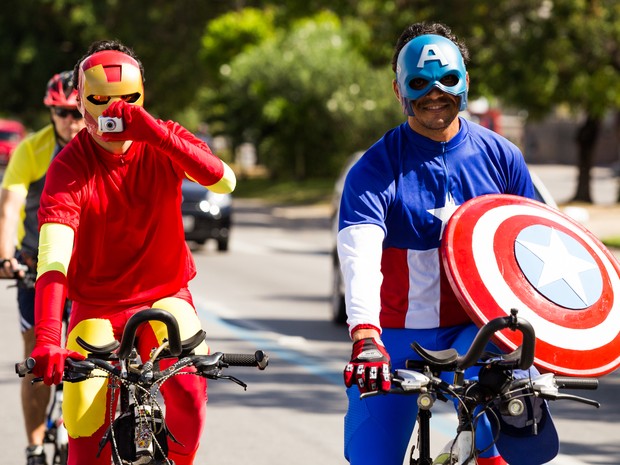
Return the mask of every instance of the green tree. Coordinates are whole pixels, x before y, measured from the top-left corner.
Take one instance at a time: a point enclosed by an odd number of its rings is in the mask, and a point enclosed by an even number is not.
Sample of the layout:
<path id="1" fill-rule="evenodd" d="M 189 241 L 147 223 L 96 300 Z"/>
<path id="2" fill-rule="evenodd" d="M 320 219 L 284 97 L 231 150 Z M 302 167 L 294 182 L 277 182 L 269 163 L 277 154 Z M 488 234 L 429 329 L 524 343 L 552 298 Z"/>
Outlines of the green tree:
<path id="1" fill-rule="evenodd" d="M 606 114 L 620 109 L 620 5 L 617 0 L 504 0 L 493 2 L 482 0 L 462 0 L 451 2 L 432 2 L 425 0 L 361 0 L 354 5 L 357 16 L 371 26 L 376 43 L 365 44 L 365 53 L 371 62 L 378 65 L 402 30 L 408 23 L 425 20 L 445 22 L 469 45 L 472 58 L 469 68 L 472 84 L 469 95 L 473 98 L 480 96 L 495 97 L 508 106 L 527 110 L 531 122 L 548 115 L 559 107 L 567 109 L 584 120 L 574 136 L 578 151 L 579 178 L 574 200 L 591 202 L 590 187 L 590 170 L 594 162 L 594 151 L 603 118 Z"/>
<path id="2" fill-rule="evenodd" d="M 391 73 L 386 69 L 379 71 L 373 70 L 351 42 L 347 27 L 333 13 L 323 12 L 311 18 L 292 22 L 290 29 L 279 29 L 275 36 L 259 43 L 236 56 L 224 69 L 223 84 L 216 94 L 207 92 L 204 106 L 206 115 L 210 112 L 213 125 L 232 137 L 235 145 L 245 142 L 252 142 L 257 146 L 259 159 L 274 177 L 292 177 L 300 180 L 310 177 L 332 176 L 338 170 L 346 156 L 369 145 L 386 129 L 402 121 L 398 105 L 391 91 Z"/>
<path id="3" fill-rule="evenodd" d="M 0 105 L 0 112 L 20 118 L 28 125 L 39 125 L 48 119 L 42 103 L 46 81 L 59 71 L 72 69 L 85 45 L 79 41 L 80 31 L 80 22 L 70 23 L 69 18 L 69 8 L 62 6 L 59 2 L 28 0 L 6 0 L 3 4 L 3 13 L 0 17 L 0 62 L 3 71 L 0 75 L 0 94 L 2 98 Z M 41 120 L 41 113 L 46 118 Z"/>
<path id="4" fill-rule="evenodd" d="M 203 67 L 201 61 L 197 59 L 205 26 L 210 20 L 237 6 L 233 2 L 193 0 L 154 0 L 147 2 L 140 0 L 101 0 L 90 2 L 78 0 L 6 0 L 3 5 L 4 12 L 0 17 L 0 62 L 4 71 L 0 76 L 0 93 L 3 97 L 0 112 L 17 116 L 34 127 L 48 119 L 42 103 L 45 82 L 56 72 L 72 68 L 83 55 L 92 41 L 102 39 L 118 39 L 134 49 L 145 66 L 146 88 L 146 104 L 153 113 L 168 118 L 183 118 L 185 109 L 192 106 L 197 92 L 211 71 Z"/>
<path id="5" fill-rule="evenodd" d="M 620 108 L 620 3 L 614 0 L 525 1 L 500 2 L 490 13 L 495 27 L 477 35 L 478 71 L 482 70 L 486 75 L 478 76 L 493 93 L 509 104 L 528 110 L 531 118 L 535 119 L 546 115 L 559 106 L 565 107 L 584 119 L 575 136 L 578 149 L 579 169 L 578 185 L 573 200 L 591 202 L 590 183 L 590 170 L 594 162 L 594 149 L 603 118 L 607 112 Z"/>
<path id="6" fill-rule="evenodd" d="M 603 116 L 620 106 L 620 2 L 613 0 L 461 0 L 449 3 L 424 0 L 291 1 L 257 0 L 180 0 L 176 1 L 108 0 L 87 3 L 80 0 L 6 0 L 0 22 L 0 61 L 4 70 L 0 76 L 1 114 L 17 116 L 33 127 L 48 119 L 41 102 L 45 81 L 55 72 L 72 68 L 94 39 L 117 38 L 134 48 L 146 67 L 146 105 L 157 116 L 176 119 L 193 130 L 201 119 L 209 116 L 216 132 L 229 131 L 235 143 L 252 141 L 258 144 L 261 158 L 282 175 L 293 173 L 300 177 L 331 171 L 348 152 L 363 148 L 401 118 L 390 91 L 389 63 L 395 40 L 407 24 L 423 20 L 442 20 L 469 44 L 472 60 L 469 70 L 472 79 L 471 98 L 483 95 L 528 111 L 531 119 L 543 117 L 560 105 L 583 117 L 584 123 L 578 132 L 580 179 L 575 199 L 590 201 L 589 178 L 594 146 Z M 311 16 L 325 10 L 333 12 Z"/>
<path id="7" fill-rule="evenodd" d="M 199 53 L 202 62 L 207 63 L 212 72 L 208 74 L 209 80 L 207 84 L 216 87 L 222 84 L 222 80 L 229 72 L 229 64 L 236 56 L 265 41 L 274 38 L 276 34 L 275 15 L 273 8 L 268 8 L 261 10 L 254 8 L 245 8 L 239 11 L 221 15 L 208 23 L 201 39 L 201 49 Z"/>

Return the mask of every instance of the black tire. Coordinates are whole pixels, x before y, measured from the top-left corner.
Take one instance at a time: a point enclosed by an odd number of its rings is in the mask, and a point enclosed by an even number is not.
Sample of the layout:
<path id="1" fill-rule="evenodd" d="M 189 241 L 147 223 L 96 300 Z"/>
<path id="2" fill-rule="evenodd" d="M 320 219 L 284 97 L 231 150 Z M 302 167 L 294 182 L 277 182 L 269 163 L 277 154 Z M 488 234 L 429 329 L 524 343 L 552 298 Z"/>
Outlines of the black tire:
<path id="1" fill-rule="evenodd" d="M 337 325 L 345 325 L 347 320 L 345 300 L 342 295 L 336 302 L 332 302 L 332 306 L 333 306 L 332 310 L 333 314 L 332 319 L 333 323 Z"/>
<path id="2" fill-rule="evenodd" d="M 54 465 L 67 465 L 68 453 L 68 448 L 64 446 L 55 450 L 55 454 L 53 462 Z"/>
<path id="3" fill-rule="evenodd" d="M 218 252 L 224 252 L 228 251 L 229 247 L 229 244 L 228 237 L 220 239 L 217 240 L 217 248 Z"/>
<path id="4" fill-rule="evenodd" d="M 341 289 L 342 289 L 342 276 L 340 272 L 338 261 L 336 259 L 332 271 L 332 290 L 330 306 L 331 305 L 332 322 L 337 325 L 345 325 L 347 320 L 345 299 Z"/>

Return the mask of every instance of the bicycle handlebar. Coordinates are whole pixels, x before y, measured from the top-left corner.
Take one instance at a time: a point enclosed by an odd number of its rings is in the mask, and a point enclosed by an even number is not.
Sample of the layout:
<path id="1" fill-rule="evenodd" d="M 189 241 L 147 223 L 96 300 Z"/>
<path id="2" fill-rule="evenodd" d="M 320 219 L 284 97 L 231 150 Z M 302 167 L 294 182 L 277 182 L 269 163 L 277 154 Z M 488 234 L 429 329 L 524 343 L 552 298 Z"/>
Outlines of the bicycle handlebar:
<path id="1" fill-rule="evenodd" d="M 194 355 L 187 357 L 198 371 L 206 372 L 212 369 L 231 366 L 246 367 L 256 367 L 260 370 L 264 370 L 268 366 L 269 358 L 267 354 L 262 350 L 258 350 L 253 354 L 239 354 L 215 352 L 209 355 Z M 68 358 L 65 362 L 65 376 L 64 380 L 71 382 L 77 382 L 86 379 L 95 368 L 100 368 L 111 373 L 115 373 L 120 372 L 120 368 L 111 363 L 107 360 L 100 359 L 95 357 L 91 357 L 84 360 L 75 360 Z M 25 360 L 15 364 L 15 370 L 19 377 L 23 377 L 32 371 L 36 363 L 34 358 L 30 357 Z"/>
<path id="2" fill-rule="evenodd" d="M 555 381 L 560 389 L 571 389 L 592 390 L 596 390 L 599 384 L 599 380 L 595 378 L 580 378 L 562 377 L 556 376 Z"/>
<path id="3" fill-rule="evenodd" d="M 232 366 L 257 367 L 261 370 L 263 370 L 267 367 L 269 359 L 268 355 L 263 351 L 259 350 L 252 354 L 230 354 L 224 353 L 222 356 L 221 361 L 226 364 Z"/>
<path id="4" fill-rule="evenodd" d="M 526 370 L 534 364 L 535 344 L 535 331 L 531 324 L 526 320 L 517 316 L 517 309 L 511 309 L 511 315 L 505 317 L 501 317 L 491 320 L 481 327 L 470 347 L 466 354 L 457 358 L 456 366 L 460 369 L 465 369 L 475 365 L 484 353 L 487 345 L 491 338 L 495 333 L 504 329 L 517 330 L 521 332 L 523 336 L 519 363 L 518 368 Z"/>
<path id="5" fill-rule="evenodd" d="M 19 362 L 15 364 L 15 371 L 19 377 L 23 377 L 27 374 L 31 372 L 34 367 L 36 363 L 35 359 L 29 356 L 25 361 Z"/>
<path id="6" fill-rule="evenodd" d="M 118 360 L 126 360 L 130 358 L 133 350 L 137 330 L 140 325 L 148 321 L 160 321 L 166 325 L 168 333 L 168 350 L 171 356 L 177 357 L 183 353 L 184 348 L 180 336 L 178 323 L 174 316 L 166 310 L 154 308 L 150 308 L 136 313 L 127 321 L 116 356 Z M 215 368 L 220 368 L 228 366 L 236 366 L 257 367 L 262 371 L 268 366 L 269 358 L 265 352 L 259 350 L 252 354 L 227 354 L 219 352 L 209 355 L 191 355 L 185 357 L 188 364 L 192 364 L 198 369 L 204 371 Z M 82 381 L 96 366 L 110 372 L 114 372 L 117 368 L 106 359 L 99 358 L 97 349 L 106 349 L 101 352 L 114 349 L 113 344 L 104 348 L 92 346 L 88 348 L 95 351 L 86 360 L 80 361 L 69 359 L 65 360 L 65 370 L 77 376 L 67 381 Z M 15 364 L 15 371 L 21 378 L 31 372 L 35 365 L 35 359 L 30 357 L 25 360 Z M 199 336 L 204 337 L 204 331 L 195 335 L 192 340 Z M 152 365 L 147 361 L 148 367 L 152 370 Z M 192 347 L 195 347 L 196 341 L 192 341 Z"/>
<path id="7" fill-rule="evenodd" d="M 18 263 L 17 267 L 15 268 L 12 276 L 0 276 L 0 279 L 12 279 L 23 280 L 27 278 L 29 270 L 30 270 L 28 266 L 22 263 Z M 10 260 L 6 259 L 2 261 L 0 261 L 0 266 L 4 268 L 4 262 Z M 19 272 L 23 272 L 26 276 L 20 276 Z"/>
<path id="8" fill-rule="evenodd" d="M 155 308 L 151 308 L 135 313 L 127 322 L 123 334 L 118 352 L 118 357 L 122 360 L 128 358 L 133 350 L 136 332 L 139 326 L 146 321 L 159 321 L 165 324 L 168 332 L 169 347 L 170 355 L 175 356 L 181 355 L 182 347 L 178 323 L 175 317 L 170 313 L 164 310 Z"/>

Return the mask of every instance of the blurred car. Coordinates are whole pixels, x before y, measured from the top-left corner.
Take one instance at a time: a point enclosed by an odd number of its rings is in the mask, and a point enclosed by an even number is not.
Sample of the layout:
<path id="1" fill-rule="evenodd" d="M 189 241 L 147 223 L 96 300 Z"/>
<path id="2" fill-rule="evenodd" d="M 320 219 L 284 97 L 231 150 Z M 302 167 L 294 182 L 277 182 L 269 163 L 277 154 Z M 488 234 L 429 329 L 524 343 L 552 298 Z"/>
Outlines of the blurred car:
<path id="1" fill-rule="evenodd" d="M 347 319 L 344 292 L 345 294 L 344 281 L 341 272 L 336 243 L 338 231 L 338 221 L 340 200 L 346 176 L 348 172 L 358 159 L 362 156 L 364 152 L 356 152 L 348 160 L 340 174 L 335 184 L 332 200 L 333 213 L 332 220 L 332 248 L 331 252 L 332 272 L 332 289 L 330 301 L 332 321 L 337 324 L 346 324 Z M 558 207 L 553 197 L 537 175 L 530 170 L 531 175 L 535 190 L 535 198 L 540 201 L 548 205 L 557 209 Z"/>
<path id="2" fill-rule="evenodd" d="M 16 147 L 26 136 L 26 129 L 22 123 L 16 120 L 0 119 L 0 165 L 7 165 L 12 153 Z"/>
<path id="3" fill-rule="evenodd" d="M 211 238 L 217 242 L 217 251 L 224 252 L 228 250 L 231 224 L 232 208 L 232 196 L 228 194 L 218 194 L 210 191 L 197 183 L 184 179 L 182 185 L 182 191 L 183 199 L 181 208 L 186 241 L 195 243 L 202 246 Z"/>

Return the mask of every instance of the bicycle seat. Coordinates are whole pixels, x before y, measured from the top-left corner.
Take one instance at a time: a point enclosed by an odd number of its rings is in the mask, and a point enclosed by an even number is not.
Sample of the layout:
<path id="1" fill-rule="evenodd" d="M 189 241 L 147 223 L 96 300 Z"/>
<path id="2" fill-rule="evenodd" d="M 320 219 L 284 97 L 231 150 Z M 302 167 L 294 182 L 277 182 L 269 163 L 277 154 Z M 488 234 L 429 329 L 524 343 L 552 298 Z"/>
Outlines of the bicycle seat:
<path id="1" fill-rule="evenodd" d="M 448 370 L 456 368 L 457 362 L 459 355 L 457 351 L 453 348 L 437 351 L 428 350 L 424 348 L 416 342 L 412 342 L 411 346 L 420 357 L 426 362 L 436 368 L 442 370 Z"/>
<path id="2" fill-rule="evenodd" d="M 112 354 L 121 344 L 117 341 L 113 341 L 107 345 L 101 346 L 92 345 L 87 342 L 79 336 L 75 339 L 79 346 L 93 354 L 97 358 L 104 359 L 108 359 Z"/>
<path id="3" fill-rule="evenodd" d="M 182 352 L 180 357 L 185 356 L 191 354 L 193 350 L 205 340 L 206 336 L 206 332 L 203 330 L 199 330 L 198 332 L 189 338 L 181 341 Z"/>

